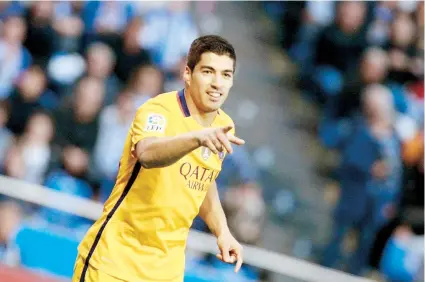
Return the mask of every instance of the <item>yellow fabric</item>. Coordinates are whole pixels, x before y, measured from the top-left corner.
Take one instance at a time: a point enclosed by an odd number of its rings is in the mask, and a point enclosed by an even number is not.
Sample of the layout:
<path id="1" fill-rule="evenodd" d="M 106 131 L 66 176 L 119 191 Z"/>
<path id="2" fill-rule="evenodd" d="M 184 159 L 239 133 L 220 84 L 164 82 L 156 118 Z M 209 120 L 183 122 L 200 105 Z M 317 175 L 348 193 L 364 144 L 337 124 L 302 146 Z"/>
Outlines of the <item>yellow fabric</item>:
<path id="1" fill-rule="evenodd" d="M 123 280 L 107 275 L 107 274 L 100 271 L 91 266 L 90 265 L 87 269 L 85 276 L 84 282 L 123 282 Z M 74 267 L 74 274 L 72 280 L 72 282 L 80 282 L 81 277 L 84 266 L 85 260 L 80 256 L 78 256 Z"/>
<path id="2" fill-rule="evenodd" d="M 177 92 L 169 92 L 151 99 L 139 108 L 126 140 L 115 187 L 105 205 L 103 215 L 90 229 L 79 247 L 79 254 L 86 260 L 90 253 L 89 261 L 91 265 L 105 273 L 126 281 L 183 281 L 185 260 L 184 254 L 188 232 L 193 220 L 198 213 L 209 186 L 217 177 L 221 169 L 223 155 L 216 155 L 203 147 L 193 151 L 174 164 L 165 168 L 147 169 L 141 168 L 137 174 L 133 173 L 134 168 L 140 167 L 133 155 L 135 146 L 143 138 L 154 136 L 173 136 L 203 128 L 191 116 L 185 117 Z M 233 125 L 233 120 L 220 109 L 212 125 L 216 127 Z M 130 189 L 128 184 L 132 174 L 135 180 Z M 96 248 L 92 247 L 97 241 Z"/>

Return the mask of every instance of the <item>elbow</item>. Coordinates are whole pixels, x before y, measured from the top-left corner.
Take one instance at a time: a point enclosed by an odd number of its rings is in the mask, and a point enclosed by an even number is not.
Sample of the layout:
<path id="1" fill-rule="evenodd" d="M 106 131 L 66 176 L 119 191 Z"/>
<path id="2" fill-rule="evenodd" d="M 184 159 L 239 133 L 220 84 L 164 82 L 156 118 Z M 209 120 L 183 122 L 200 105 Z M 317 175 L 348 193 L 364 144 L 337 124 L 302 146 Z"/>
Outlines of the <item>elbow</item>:
<path id="1" fill-rule="evenodd" d="M 149 164 L 146 162 L 139 160 L 139 162 L 142 168 L 147 169 L 151 168 Z"/>
<path id="2" fill-rule="evenodd" d="M 138 162 L 141 164 L 142 168 L 147 169 L 151 169 L 163 167 L 164 165 L 148 158 L 143 154 L 138 158 Z"/>
<path id="3" fill-rule="evenodd" d="M 149 169 L 154 168 L 153 164 L 143 156 L 143 154 L 139 156 L 138 161 L 140 163 L 141 167 L 145 169 Z"/>
<path id="4" fill-rule="evenodd" d="M 152 168 L 152 163 L 149 159 L 149 154 L 147 154 L 148 150 L 148 149 L 145 142 L 144 143 L 143 141 L 138 143 L 136 148 L 137 160 L 144 169 L 148 169 Z"/>

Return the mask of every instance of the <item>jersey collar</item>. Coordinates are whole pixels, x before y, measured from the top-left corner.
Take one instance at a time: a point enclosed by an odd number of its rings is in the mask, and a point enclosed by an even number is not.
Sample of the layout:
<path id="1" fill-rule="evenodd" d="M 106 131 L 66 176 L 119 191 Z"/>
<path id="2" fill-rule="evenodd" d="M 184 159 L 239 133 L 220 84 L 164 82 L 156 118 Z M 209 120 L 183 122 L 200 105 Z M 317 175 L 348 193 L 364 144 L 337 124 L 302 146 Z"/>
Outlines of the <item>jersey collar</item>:
<path id="1" fill-rule="evenodd" d="M 177 98 L 180 108 L 182 111 L 185 117 L 189 117 L 190 116 L 190 112 L 188 107 L 187 104 L 186 99 L 184 93 L 184 89 L 181 90 L 177 92 Z"/>

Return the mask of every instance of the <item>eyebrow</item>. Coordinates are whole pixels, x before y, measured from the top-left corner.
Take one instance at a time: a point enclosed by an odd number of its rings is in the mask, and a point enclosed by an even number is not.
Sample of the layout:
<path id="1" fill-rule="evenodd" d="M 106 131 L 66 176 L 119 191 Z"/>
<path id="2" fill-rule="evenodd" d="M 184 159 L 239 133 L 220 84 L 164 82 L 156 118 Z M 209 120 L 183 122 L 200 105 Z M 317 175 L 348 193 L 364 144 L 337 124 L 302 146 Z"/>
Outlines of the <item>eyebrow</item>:
<path id="1" fill-rule="evenodd" d="M 216 71 L 213 67 L 209 66 L 202 66 L 199 68 L 204 69 L 208 69 L 212 71 Z M 230 69 L 226 69 L 221 72 L 229 73 L 227 72 L 233 73 L 234 71 Z"/>

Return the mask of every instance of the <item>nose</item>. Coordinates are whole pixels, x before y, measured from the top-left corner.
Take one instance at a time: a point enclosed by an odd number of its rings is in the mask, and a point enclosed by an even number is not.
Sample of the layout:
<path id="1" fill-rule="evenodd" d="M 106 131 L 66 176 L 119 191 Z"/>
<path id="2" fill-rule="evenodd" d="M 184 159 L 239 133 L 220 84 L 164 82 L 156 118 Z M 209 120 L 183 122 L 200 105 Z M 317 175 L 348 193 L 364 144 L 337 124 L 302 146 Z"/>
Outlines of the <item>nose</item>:
<path id="1" fill-rule="evenodd" d="M 213 77 L 211 85 L 214 89 L 218 89 L 222 87 L 223 80 L 222 79 L 221 75 L 219 74 L 215 74 Z"/>

